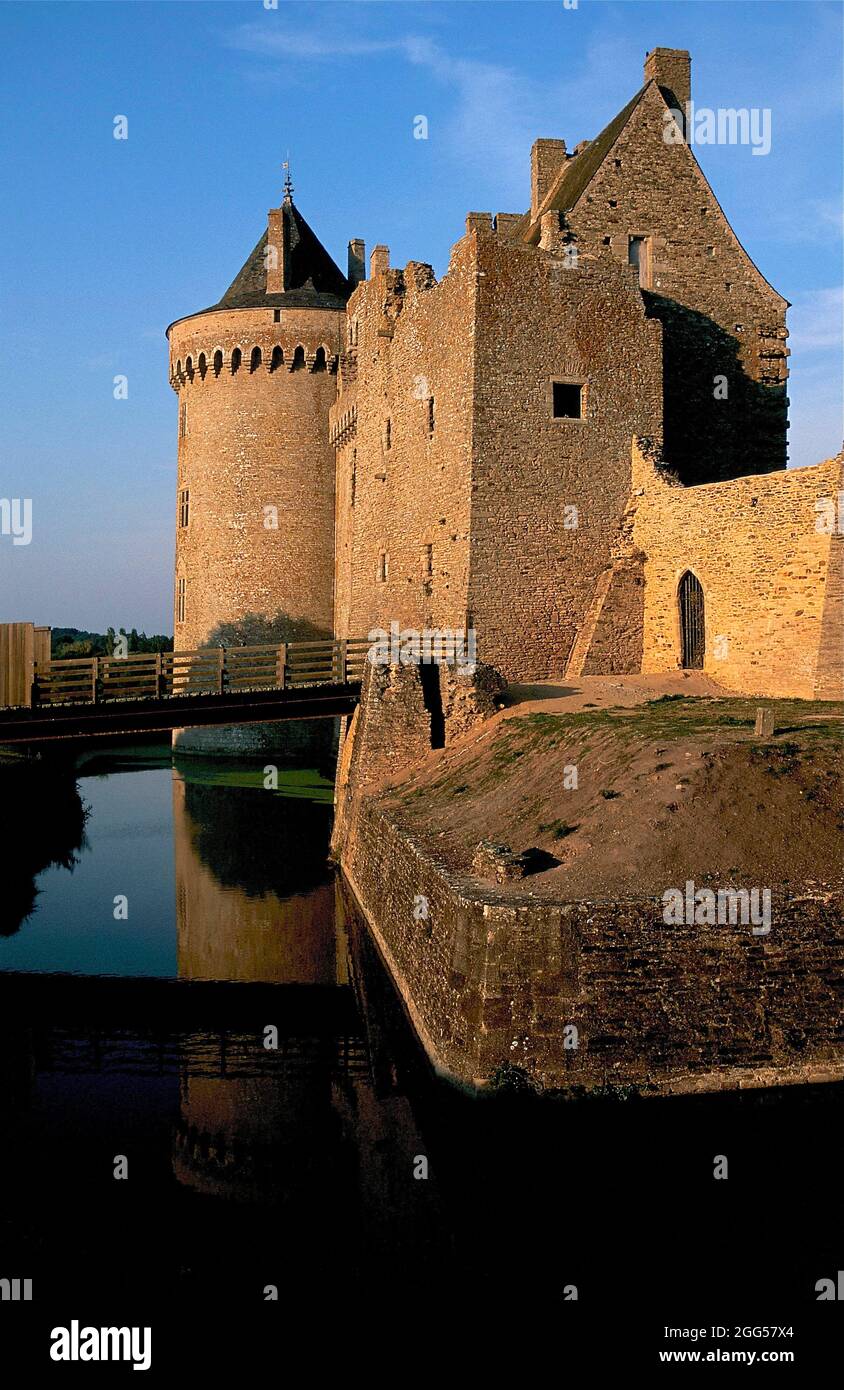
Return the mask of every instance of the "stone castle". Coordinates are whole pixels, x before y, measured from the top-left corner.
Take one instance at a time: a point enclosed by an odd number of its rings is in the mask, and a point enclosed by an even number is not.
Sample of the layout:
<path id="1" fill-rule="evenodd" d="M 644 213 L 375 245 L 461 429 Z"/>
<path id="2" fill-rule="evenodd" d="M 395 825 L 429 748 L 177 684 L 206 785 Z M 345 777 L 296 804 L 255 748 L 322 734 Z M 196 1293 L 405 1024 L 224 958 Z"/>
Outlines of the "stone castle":
<path id="1" fill-rule="evenodd" d="M 175 647 L 368 634 L 374 627 L 475 630 L 479 657 L 512 681 L 591 674 L 700 668 L 741 694 L 829 698 L 841 695 L 841 458 L 786 472 L 787 302 L 761 275 L 735 236 L 682 133 L 691 90 L 689 53 L 657 47 L 646 57 L 643 86 L 599 135 L 568 150 L 563 139 L 538 139 L 531 152 L 531 202 L 527 212 L 471 212 L 441 281 L 420 261 L 392 270 L 387 246 L 374 247 L 366 276 L 363 241 L 350 240 L 344 276 L 294 205 L 289 184 L 262 237 L 220 302 L 169 327 L 171 382 L 179 397 Z"/>

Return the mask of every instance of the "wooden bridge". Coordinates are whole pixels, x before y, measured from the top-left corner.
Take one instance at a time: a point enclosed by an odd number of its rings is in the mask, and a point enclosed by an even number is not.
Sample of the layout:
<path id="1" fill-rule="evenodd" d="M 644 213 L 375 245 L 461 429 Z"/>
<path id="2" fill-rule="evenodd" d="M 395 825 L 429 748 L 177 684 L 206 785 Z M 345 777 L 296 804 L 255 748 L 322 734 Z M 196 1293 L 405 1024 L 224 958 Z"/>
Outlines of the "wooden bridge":
<path id="1" fill-rule="evenodd" d="M 148 732 L 181 728 L 350 715 L 358 699 L 369 639 L 361 638 L 199 649 L 192 651 L 51 660 L 43 640 L 30 647 L 23 675 L 20 662 L 0 686 L 0 744 L 27 743 L 56 739 Z"/>

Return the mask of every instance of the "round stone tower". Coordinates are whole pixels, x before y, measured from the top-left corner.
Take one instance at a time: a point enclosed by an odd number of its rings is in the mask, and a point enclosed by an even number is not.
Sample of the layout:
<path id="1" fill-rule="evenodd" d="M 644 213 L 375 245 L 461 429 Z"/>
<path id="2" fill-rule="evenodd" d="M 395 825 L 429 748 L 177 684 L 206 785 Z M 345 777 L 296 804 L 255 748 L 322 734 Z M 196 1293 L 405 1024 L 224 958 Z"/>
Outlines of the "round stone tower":
<path id="1" fill-rule="evenodd" d="M 175 321 L 168 329 L 171 383 L 179 398 L 175 610 L 175 650 L 324 638 L 333 636 L 334 454 L 328 438 L 328 412 L 336 394 L 336 369 L 343 342 L 346 303 L 363 260 L 359 242 L 350 243 L 350 279 L 343 275 L 294 205 L 289 180 L 281 207 L 269 211 L 267 230 L 222 298 L 214 306 Z M 251 729 L 181 733 L 179 745 L 207 748 L 267 747 L 286 725 Z"/>

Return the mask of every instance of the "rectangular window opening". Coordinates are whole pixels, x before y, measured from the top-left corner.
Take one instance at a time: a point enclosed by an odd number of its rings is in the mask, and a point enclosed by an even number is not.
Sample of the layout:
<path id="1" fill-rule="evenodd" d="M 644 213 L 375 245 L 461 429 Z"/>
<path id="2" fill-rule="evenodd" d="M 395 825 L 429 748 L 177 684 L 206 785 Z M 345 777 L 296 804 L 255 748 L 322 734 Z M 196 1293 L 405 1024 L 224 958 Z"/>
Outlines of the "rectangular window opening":
<path id="1" fill-rule="evenodd" d="M 389 564 L 387 552 L 381 552 L 378 559 L 378 582 L 386 582 L 388 577 L 388 572 Z"/>
<path id="2" fill-rule="evenodd" d="M 179 490 L 179 524 L 180 528 L 187 528 L 189 523 L 190 496 L 188 488 Z"/>
<path id="3" fill-rule="evenodd" d="M 427 431 L 429 436 L 433 435 L 435 426 L 435 405 L 434 398 L 430 397 L 427 402 Z"/>
<path id="4" fill-rule="evenodd" d="M 186 578 L 179 578 L 177 584 L 177 613 L 176 620 L 181 623 L 185 621 L 186 609 Z"/>
<path id="5" fill-rule="evenodd" d="M 640 288 L 648 288 L 650 284 L 650 257 L 649 238 L 642 236 L 629 236 L 628 241 L 628 263 L 638 269 Z"/>
<path id="6" fill-rule="evenodd" d="M 281 310 L 276 308 L 273 312 L 273 319 L 274 323 L 281 323 Z"/>
<path id="7" fill-rule="evenodd" d="M 554 419 L 583 419 L 583 384 L 555 381 L 552 384 L 552 415 Z"/>

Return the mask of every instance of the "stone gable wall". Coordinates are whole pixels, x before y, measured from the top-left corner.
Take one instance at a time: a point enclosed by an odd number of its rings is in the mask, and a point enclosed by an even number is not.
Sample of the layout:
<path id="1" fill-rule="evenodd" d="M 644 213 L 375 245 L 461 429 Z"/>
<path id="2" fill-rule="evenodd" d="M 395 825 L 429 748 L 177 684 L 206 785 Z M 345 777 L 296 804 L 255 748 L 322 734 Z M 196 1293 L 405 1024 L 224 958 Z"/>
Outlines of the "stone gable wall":
<path id="1" fill-rule="evenodd" d="M 647 308 L 665 324 L 665 456 L 687 484 L 786 467 L 786 354 L 785 301 L 767 284 L 736 239 L 690 148 L 663 140 L 665 104 L 656 87 L 650 87 L 605 161 L 566 219 L 581 253 L 610 255 L 626 264 L 629 236 L 652 237 L 652 269 Z M 727 400 L 714 399 L 714 376 L 727 375 Z M 753 160 L 749 145 L 732 148 L 734 160 Z"/>

